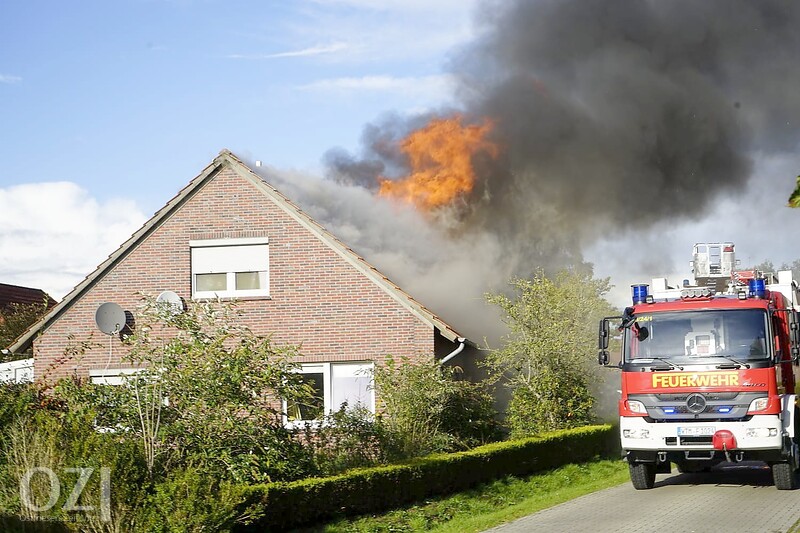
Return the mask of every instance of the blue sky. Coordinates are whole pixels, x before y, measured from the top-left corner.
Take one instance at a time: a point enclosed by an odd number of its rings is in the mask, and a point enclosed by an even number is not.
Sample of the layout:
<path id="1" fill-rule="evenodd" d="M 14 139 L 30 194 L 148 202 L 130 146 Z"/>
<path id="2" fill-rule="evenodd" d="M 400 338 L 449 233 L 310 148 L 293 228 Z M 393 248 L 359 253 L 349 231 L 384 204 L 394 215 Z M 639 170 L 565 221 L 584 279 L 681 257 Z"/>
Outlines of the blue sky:
<path id="1" fill-rule="evenodd" d="M 0 259 L 0 281 L 45 287 L 60 297 L 225 148 L 276 167 L 321 174 L 323 153 L 336 146 L 355 152 L 364 125 L 386 113 L 411 113 L 449 104 L 450 82 L 445 70 L 449 55 L 472 36 L 472 2 L 455 0 L 435 1 L 302 0 L 298 1 L 135 0 L 62 2 L 9 0 L 0 3 L 0 18 L 5 24 L 0 36 L 0 156 L 4 162 L 0 177 L 0 209 L 17 220 L 0 231 L 0 252 L 16 259 Z M 50 243 L 50 260 L 70 274 L 65 277 L 46 272 L 26 242 Z M 81 221 L 77 228 L 63 220 L 69 217 Z"/>
<path id="2" fill-rule="evenodd" d="M 61 179 L 79 184 L 101 201 L 121 194 L 151 213 L 224 148 L 280 166 L 319 171 L 323 152 L 336 145 L 355 150 L 363 125 L 386 111 L 406 112 L 443 104 L 449 98 L 443 68 L 448 53 L 470 35 L 470 4 L 466 2 L 379 2 L 379 9 L 364 1 L 232 2 L 136 0 L 132 1 L 32 2 L 11 0 L 0 5 L 0 16 L 6 23 L 0 38 L 0 115 L 5 133 L 1 149 L 5 164 L 0 186 Z"/>

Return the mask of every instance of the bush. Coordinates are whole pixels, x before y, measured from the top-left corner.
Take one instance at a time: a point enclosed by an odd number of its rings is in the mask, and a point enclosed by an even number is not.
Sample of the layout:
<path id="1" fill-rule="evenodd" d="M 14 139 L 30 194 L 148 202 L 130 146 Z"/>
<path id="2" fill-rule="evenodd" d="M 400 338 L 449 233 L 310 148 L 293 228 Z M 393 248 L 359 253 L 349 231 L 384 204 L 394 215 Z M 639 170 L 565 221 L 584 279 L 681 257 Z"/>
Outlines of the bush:
<path id="1" fill-rule="evenodd" d="M 411 362 L 405 358 L 398 364 L 390 357 L 385 367 L 377 367 L 374 372 L 374 381 L 381 403 L 379 410 L 379 423 L 385 428 L 389 445 L 388 456 L 393 460 L 417 457 L 433 453 L 464 449 L 497 437 L 492 400 L 482 385 L 454 379 L 455 370 L 451 367 L 443 367 L 434 360 Z"/>
<path id="2" fill-rule="evenodd" d="M 147 495 L 148 486 L 146 465 L 135 442 L 126 441 L 118 435 L 94 431 L 91 420 L 71 413 L 48 410 L 39 410 L 27 418 L 20 418 L 7 431 L 7 444 L 2 451 L 6 462 L 0 473 L 0 508 L 7 514 L 14 514 L 25 520 L 62 520 L 79 525 L 81 531 L 114 531 L 133 528 L 136 522 L 135 517 Z M 43 468 L 49 469 L 58 478 L 59 498 L 49 509 L 35 510 L 24 504 L 20 497 L 21 482 L 27 473 L 30 489 L 30 502 L 43 508 L 53 492 L 52 480 L 43 472 Z M 111 488 L 107 507 L 102 502 L 102 483 L 105 475 Z M 66 504 L 74 490 L 81 495 L 76 501 Z M 36 475 L 28 474 L 33 469 L 41 469 Z M 77 490 L 82 475 L 81 489 Z M 80 510 L 75 507 L 87 507 Z"/>
<path id="3" fill-rule="evenodd" d="M 593 408 L 596 401 L 589 390 L 586 378 L 582 376 L 572 379 L 542 371 L 537 379 L 527 387 L 519 387 L 513 391 L 507 411 L 507 423 L 511 429 L 512 437 L 519 438 L 557 429 L 566 429 L 582 426 L 594 418 Z"/>
<path id="4" fill-rule="evenodd" d="M 147 507 L 140 512 L 138 530 L 150 533 L 219 532 L 229 531 L 239 514 L 238 508 L 242 500 L 241 489 L 227 481 L 221 481 L 215 475 L 197 467 L 189 467 L 171 472 L 167 479 L 157 484 L 147 502 Z"/>
<path id="5" fill-rule="evenodd" d="M 11 425 L 15 423 L 19 417 L 25 418 L 29 417 L 40 402 L 40 391 L 38 387 L 33 384 L 29 383 L 0 382 L 0 439 L 3 439 Z"/>
<path id="6" fill-rule="evenodd" d="M 455 449 L 465 450 L 488 443 L 502 440 L 503 436 L 502 427 L 497 418 L 498 415 L 494 405 L 494 400 L 485 382 L 477 383 L 461 380 L 457 380 L 453 388 L 442 417 L 442 430 L 452 436 Z"/>
<path id="7" fill-rule="evenodd" d="M 245 500 L 241 508 L 261 517 L 246 525 L 237 525 L 233 531 L 247 531 L 278 530 L 323 521 L 339 515 L 352 515 L 380 511 L 429 497 L 463 490 L 475 485 L 510 475 L 521 476 L 567 464 L 585 461 L 608 452 L 607 444 L 613 429 L 609 426 L 590 426 L 521 440 L 489 444 L 469 451 L 429 456 L 406 464 L 356 470 L 334 477 L 309 479 L 295 482 L 284 482 L 248 487 L 243 493 Z"/>
<path id="8" fill-rule="evenodd" d="M 388 462 L 388 451 L 389 445 L 386 431 L 381 423 L 377 421 L 370 411 L 361 405 L 351 408 L 345 403 L 339 410 L 327 416 L 317 425 L 310 425 L 305 428 L 304 440 L 313 453 L 317 468 L 321 475 L 333 475 L 354 468 L 372 466 Z"/>
<path id="9" fill-rule="evenodd" d="M 9 514 L 15 514 L 26 520 L 35 520 L 52 515 L 52 513 L 42 513 L 22 504 L 20 497 L 20 483 L 26 473 L 35 468 L 48 468 L 54 472 L 63 471 L 64 459 L 64 452 L 60 444 L 58 423 L 55 418 L 40 412 L 35 417 L 19 418 L 7 427 L 4 433 L 3 465 L 2 476 L 0 480 L 0 511 Z M 45 481 L 44 476 L 38 475 L 30 477 L 28 501 L 38 506 L 48 501 L 50 493 L 50 480 Z"/>

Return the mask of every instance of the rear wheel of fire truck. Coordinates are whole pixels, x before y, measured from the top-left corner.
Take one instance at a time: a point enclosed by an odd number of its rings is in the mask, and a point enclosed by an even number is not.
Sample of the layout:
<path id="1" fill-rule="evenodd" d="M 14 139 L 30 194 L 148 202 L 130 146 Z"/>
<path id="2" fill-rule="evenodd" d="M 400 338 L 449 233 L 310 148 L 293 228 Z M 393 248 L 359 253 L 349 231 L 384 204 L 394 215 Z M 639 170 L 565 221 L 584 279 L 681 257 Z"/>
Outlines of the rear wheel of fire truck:
<path id="1" fill-rule="evenodd" d="M 797 473 L 794 469 L 792 463 L 788 462 L 782 462 L 780 463 L 773 463 L 771 466 L 774 484 L 777 490 L 793 490 L 798 488 Z"/>
<path id="2" fill-rule="evenodd" d="M 800 449 L 798 442 L 800 439 L 800 411 L 795 407 L 794 420 L 795 424 L 794 431 L 795 436 L 792 441 L 792 449 L 791 451 L 792 457 L 788 462 L 774 463 L 770 465 L 772 471 L 774 484 L 777 490 L 792 490 L 797 489 L 800 485 L 797 477 L 799 472 L 794 469 Z"/>
<path id="3" fill-rule="evenodd" d="M 631 481 L 635 489 L 640 490 L 644 490 L 653 488 L 655 482 L 656 470 L 656 464 L 647 462 L 632 462 L 628 464 Z"/>

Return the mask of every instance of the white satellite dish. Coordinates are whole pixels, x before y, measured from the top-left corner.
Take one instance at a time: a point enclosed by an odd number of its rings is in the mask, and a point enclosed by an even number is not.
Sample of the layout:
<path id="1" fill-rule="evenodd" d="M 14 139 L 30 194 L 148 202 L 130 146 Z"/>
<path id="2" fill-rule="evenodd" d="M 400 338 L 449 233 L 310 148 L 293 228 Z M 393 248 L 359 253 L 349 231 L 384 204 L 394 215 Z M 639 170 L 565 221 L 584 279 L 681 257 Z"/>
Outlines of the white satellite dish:
<path id="1" fill-rule="evenodd" d="M 124 310 L 116 303 L 108 302 L 100 305 L 97 310 L 95 316 L 95 320 L 98 328 L 104 333 L 108 335 L 114 335 L 120 333 L 126 325 L 126 315 Z"/>
<path id="2" fill-rule="evenodd" d="M 184 310 L 183 301 L 179 295 L 172 291 L 164 291 L 155 299 L 157 303 L 163 304 L 175 315 L 182 313 Z"/>

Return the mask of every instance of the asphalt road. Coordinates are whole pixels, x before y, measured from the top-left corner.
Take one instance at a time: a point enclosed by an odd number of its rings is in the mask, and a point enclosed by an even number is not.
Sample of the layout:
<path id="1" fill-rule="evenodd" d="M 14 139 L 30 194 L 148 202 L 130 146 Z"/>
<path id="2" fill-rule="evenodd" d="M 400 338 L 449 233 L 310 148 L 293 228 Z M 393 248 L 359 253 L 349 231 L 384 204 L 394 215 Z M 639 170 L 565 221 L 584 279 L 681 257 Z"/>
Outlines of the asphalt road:
<path id="1" fill-rule="evenodd" d="M 493 533 L 564 532 L 612 532 L 629 533 L 684 532 L 765 533 L 794 531 L 793 527 L 800 519 L 800 491 L 778 491 L 773 487 L 770 469 L 755 462 L 747 465 L 724 465 L 706 474 L 678 474 L 673 467 L 673 474 L 657 475 L 655 488 L 638 492 L 628 483 L 585 496 L 489 530 Z"/>

